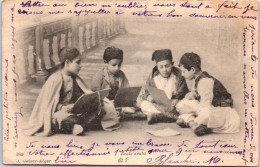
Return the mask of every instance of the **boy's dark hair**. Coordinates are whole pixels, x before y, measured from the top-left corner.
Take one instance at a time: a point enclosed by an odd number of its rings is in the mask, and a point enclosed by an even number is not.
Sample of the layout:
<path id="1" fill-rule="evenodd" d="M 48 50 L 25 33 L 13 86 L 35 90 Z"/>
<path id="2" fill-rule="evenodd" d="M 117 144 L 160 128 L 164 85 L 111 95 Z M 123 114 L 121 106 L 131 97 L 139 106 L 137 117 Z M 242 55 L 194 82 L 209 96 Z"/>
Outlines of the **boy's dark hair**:
<path id="1" fill-rule="evenodd" d="M 185 53 L 181 58 L 179 64 L 179 68 L 182 64 L 183 67 L 189 71 L 190 71 L 192 67 L 196 69 L 197 70 L 201 70 L 201 62 L 200 55 L 199 57 L 196 53 L 190 52 L 192 53 Z"/>
<path id="2" fill-rule="evenodd" d="M 81 56 L 80 51 L 79 53 L 78 49 L 69 47 L 63 47 L 59 52 L 60 64 L 55 66 L 50 69 L 46 70 L 48 71 L 48 74 L 46 80 L 48 79 L 50 75 L 51 75 L 55 72 L 61 68 L 63 68 L 65 64 L 66 59 L 67 60 L 73 61 L 73 59 L 77 58 L 75 57 Z"/>
<path id="3" fill-rule="evenodd" d="M 170 60 L 172 63 L 172 54 L 170 49 L 161 49 L 159 50 L 155 50 L 152 55 L 152 61 L 155 61 L 157 63 L 164 60 Z"/>
<path id="4" fill-rule="evenodd" d="M 104 52 L 103 59 L 105 63 L 108 63 L 110 60 L 115 59 L 120 59 L 122 63 L 123 59 L 123 51 L 121 49 L 111 46 L 113 47 L 107 47 Z"/>
<path id="5" fill-rule="evenodd" d="M 78 49 L 76 48 L 67 47 L 63 47 L 59 52 L 59 56 L 61 65 L 64 66 L 65 61 L 68 60 L 73 61 L 76 57 L 81 56 L 81 55 Z"/>

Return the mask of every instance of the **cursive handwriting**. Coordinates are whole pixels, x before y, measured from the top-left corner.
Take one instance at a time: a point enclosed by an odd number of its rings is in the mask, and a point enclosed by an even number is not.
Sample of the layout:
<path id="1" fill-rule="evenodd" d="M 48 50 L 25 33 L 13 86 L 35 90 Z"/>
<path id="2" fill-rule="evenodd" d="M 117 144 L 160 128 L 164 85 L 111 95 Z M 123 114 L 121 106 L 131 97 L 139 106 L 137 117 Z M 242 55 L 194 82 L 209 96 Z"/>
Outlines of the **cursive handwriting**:
<path id="1" fill-rule="evenodd" d="M 12 71 L 17 77 L 19 80 L 19 76 L 17 72 L 16 71 L 15 64 L 16 66 L 16 55 L 13 55 L 13 66 Z"/>
<path id="2" fill-rule="evenodd" d="M 175 160 L 173 159 L 172 158 L 174 154 L 172 153 L 168 155 L 164 154 L 159 156 L 155 158 L 148 158 L 147 161 L 148 164 L 158 165 L 173 164 L 180 164 L 187 163 L 191 164 L 192 163 L 196 163 L 196 161 L 192 160 L 191 159 L 192 154 L 189 154 L 184 160 L 180 160 L 179 156 L 178 159 Z"/>
<path id="3" fill-rule="evenodd" d="M 163 143 L 161 144 L 162 143 L 157 144 L 159 143 L 155 143 L 151 140 L 153 139 L 149 139 L 146 144 L 147 146 L 158 147 L 167 146 L 171 146 L 171 144 L 167 143 Z"/>
<path id="4" fill-rule="evenodd" d="M 194 13 L 193 13 L 189 15 L 189 17 L 193 17 L 198 18 L 196 17 L 201 18 L 226 18 L 226 16 L 224 15 L 211 15 L 213 14 L 207 15 L 200 14 Z"/>
<path id="5" fill-rule="evenodd" d="M 115 156 L 119 153 L 123 153 L 134 152 L 144 150 L 141 146 L 129 146 L 125 149 L 118 149 L 114 152 Z"/>
<path id="6" fill-rule="evenodd" d="M 118 3 L 115 4 L 117 8 L 129 8 L 127 9 L 136 8 L 147 8 L 147 5 L 140 4 L 140 2 L 130 2 L 127 4 L 116 4 Z"/>
<path id="7" fill-rule="evenodd" d="M 181 147 L 183 147 L 181 146 L 187 147 L 187 143 L 191 141 L 188 140 L 183 140 L 181 144 L 176 146 Z"/>
<path id="8" fill-rule="evenodd" d="M 14 122 L 15 122 L 14 127 L 15 134 L 14 138 L 18 139 L 18 116 L 19 116 L 23 117 L 22 110 L 23 107 L 20 107 L 20 111 L 15 113 Z"/>
<path id="9" fill-rule="evenodd" d="M 5 86 L 8 86 L 8 59 L 5 59 L 5 64 L 6 62 L 5 69 L 5 77 L 4 75 L 5 81 L 4 79 L 5 83 Z"/>
<path id="10" fill-rule="evenodd" d="M 247 99 L 249 99 L 249 93 L 246 91 L 242 92 L 244 93 L 244 104 L 247 104 Z"/>
<path id="11" fill-rule="evenodd" d="M 251 30 L 251 60 L 255 62 L 257 62 L 255 61 L 259 59 L 258 58 L 254 53 L 254 47 L 256 43 L 255 37 L 255 33 L 254 30 L 255 32 L 255 27 L 253 25 L 249 25 L 249 26 Z"/>
<path id="12" fill-rule="evenodd" d="M 238 150 L 240 151 L 223 150 L 204 150 L 203 153 L 212 154 L 217 154 L 215 153 L 220 154 L 235 154 L 242 155 L 242 151 Z"/>
<path id="13" fill-rule="evenodd" d="M 18 9 L 18 14 L 22 14 L 31 15 L 39 15 L 43 14 L 43 11 L 32 11 L 29 9 L 26 10 Z"/>
<path id="14" fill-rule="evenodd" d="M 72 161 L 70 160 L 60 160 L 59 156 L 57 156 L 55 160 L 55 163 L 67 163 L 65 164 L 74 163 L 76 162 L 76 160 Z"/>
<path id="15" fill-rule="evenodd" d="M 137 16 L 150 16 L 161 17 L 162 15 L 163 14 L 158 14 L 157 11 L 148 11 L 145 7 L 145 10 L 144 11 L 132 12 L 132 15 Z"/>
<path id="16" fill-rule="evenodd" d="M 243 27 L 243 46 L 244 56 L 246 56 L 246 34 L 249 29 L 247 28 L 249 27 L 245 27 L 244 29 Z"/>
<path id="17" fill-rule="evenodd" d="M 203 140 L 201 141 L 197 144 L 196 144 L 194 148 L 214 148 L 219 144 L 217 143 L 223 142 L 219 140 L 217 141 L 205 141 Z"/>
<path id="18" fill-rule="evenodd" d="M 64 152 L 62 152 L 58 155 L 61 156 L 62 156 L 63 159 L 68 159 L 72 157 L 73 156 L 102 156 L 109 155 L 110 153 L 110 151 L 100 152 L 102 153 L 90 152 L 93 150 L 89 149 L 83 149 L 79 152 L 76 152 L 70 149 L 68 149 Z"/>
<path id="19" fill-rule="evenodd" d="M 251 106 L 254 107 L 255 107 L 254 100 L 254 87 L 252 83 L 251 86 Z"/>
<path id="20" fill-rule="evenodd" d="M 73 143 L 73 139 L 71 139 L 67 145 L 66 143 L 66 147 L 71 148 L 76 148 L 83 149 L 83 146 L 79 145 Z"/>
<path id="21" fill-rule="evenodd" d="M 53 155 L 56 153 L 50 153 L 43 150 L 33 150 L 35 151 L 31 151 L 30 150 L 29 155 L 34 155 L 47 156 Z"/>
<path id="22" fill-rule="evenodd" d="M 14 22 L 14 15 L 15 3 L 11 9 L 12 13 L 12 17 L 11 20 L 13 24 Z"/>
<path id="23" fill-rule="evenodd" d="M 8 123 L 6 123 L 6 128 L 7 128 L 5 133 L 4 131 L 4 136 L 5 134 L 4 139 L 5 141 L 9 141 L 9 132 L 10 134 L 9 128 L 10 124 Z"/>
<path id="24" fill-rule="evenodd" d="M 257 74 L 256 70 L 252 67 L 251 66 L 252 79 L 257 78 Z"/>
<path id="25" fill-rule="evenodd" d="M 29 1 L 23 2 L 20 4 L 22 7 L 37 7 L 50 6 L 46 4 L 41 3 L 43 2 L 37 1 L 33 2 L 30 0 Z"/>
<path id="26" fill-rule="evenodd" d="M 29 142 L 31 143 L 27 146 L 25 147 L 28 148 L 34 148 L 34 146 L 35 148 L 34 143 L 37 143 L 39 141 L 32 141 L 34 142 Z"/>
<path id="27" fill-rule="evenodd" d="M 106 146 L 113 145 L 111 146 L 118 145 L 124 145 L 126 143 L 124 142 L 106 142 L 105 144 Z"/>
<path id="28" fill-rule="evenodd" d="M 194 8 L 201 9 L 199 8 L 203 5 L 202 1 L 200 4 L 196 5 L 190 4 L 189 1 L 185 1 L 187 2 L 181 4 L 180 7 L 189 8 Z"/>
<path id="29" fill-rule="evenodd" d="M 78 1 L 74 6 L 75 7 L 84 7 L 97 6 L 97 4 L 91 3 L 90 4 L 82 2 L 79 3 Z"/>
<path id="30" fill-rule="evenodd" d="M 182 15 L 176 14 L 174 14 L 175 10 L 174 8 L 172 11 L 168 13 L 166 17 L 182 17 Z"/>
<path id="31" fill-rule="evenodd" d="M 43 149 L 48 148 L 56 148 L 54 149 L 60 148 L 60 145 L 41 145 L 42 150 Z"/>
<path id="32" fill-rule="evenodd" d="M 243 9 L 245 9 L 243 13 L 241 14 L 245 14 L 249 11 L 258 11 L 258 10 L 254 8 L 255 7 L 250 4 L 249 4 Z"/>
<path id="33" fill-rule="evenodd" d="M 234 3 L 236 2 L 231 2 L 231 5 L 230 2 L 226 1 L 225 0 L 222 4 L 218 5 L 218 9 L 215 11 L 218 13 L 220 9 L 224 8 L 231 9 L 242 9 L 242 7 L 238 6 L 238 2 Z"/>
<path id="34" fill-rule="evenodd" d="M 246 73 L 247 72 L 243 71 L 243 86 L 245 90 L 246 88 Z"/>
<path id="35" fill-rule="evenodd" d="M 17 103 L 18 99 L 17 87 L 17 83 L 16 79 L 13 79 L 14 86 L 14 90 L 15 100 Z"/>
<path id="36" fill-rule="evenodd" d="M 58 7 L 67 6 L 67 4 L 61 4 L 55 3 L 54 2 L 53 7 Z"/>
<path id="37" fill-rule="evenodd" d="M 171 4 L 166 3 L 168 4 L 158 3 L 157 4 L 153 4 L 153 6 L 158 7 L 174 7 L 176 5 L 171 3 Z"/>
<path id="38" fill-rule="evenodd" d="M 8 105 L 8 92 L 4 92 L 2 99 L 3 98 L 2 104 L 3 102 L 3 111 L 5 111 L 6 115 L 5 117 L 6 119 L 11 120 L 11 118 L 9 116 L 9 112 L 8 108 L 9 110 Z"/>
<path id="39" fill-rule="evenodd" d="M 68 13 L 71 14 L 75 14 L 76 16 L 80 16 L 82 13 L 83 16 L 87 16 L 89 14 L 111 14 L 109 13 L 111 12 L 104 9 L 92 10 L 88 9 L 90 10 L 76 10 L 72 11 L 74 10 L 69 10 Z"/>
<path id="40" fill-rule="evenodd" d="M 17 42 L 16 38 L 15 37 L 15 27 L 13 26 L 11 26 L 12 30 L 12 40 L 11 47 L 14 52 L 15 50 L 15 45 Z"/>
<path id="41" fill-rule="evenodd" d="M 251 137 L 250 138 L 252 142 L 254 138 L 254 126 L 258 125 L 257 124 L 257 118 L 253 116 L 253 113 L 250 113 L 250 121 L 251 127 L 250 125 L 251 134 L 250 132 Z"/>
<path id="42" fill-rule="evenodd" d="M 149 150 L 148 151 L 149 154 L 153 153 L 157 153 L 160 152 L 158 153 L 167 152 L 172 152 L 166 149 L 151 149 Z"/>

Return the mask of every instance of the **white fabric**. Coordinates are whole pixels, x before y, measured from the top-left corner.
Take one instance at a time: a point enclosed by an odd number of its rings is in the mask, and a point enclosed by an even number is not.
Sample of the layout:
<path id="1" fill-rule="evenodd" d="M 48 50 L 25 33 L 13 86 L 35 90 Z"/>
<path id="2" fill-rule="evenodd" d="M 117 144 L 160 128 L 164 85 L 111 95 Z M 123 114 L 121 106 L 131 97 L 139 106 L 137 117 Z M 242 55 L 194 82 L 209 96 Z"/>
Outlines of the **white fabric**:
<path id="1" fill-rule="evenodd" d="M 101 122 L 103 129 L 107 131 L 112 131 L 117 129 L 121 127 L 119 120 L 119 114 L 116 110 L 114 106 L 114 105 L 113 101 L 110 100 L 106 98 L 104 98 L 103 103 L 103 109 L 105 112 L 106 113 L 102 119 Z"/>
<path id="2" fill-rule="evenodd" d="M 160 75 L 158 75 L 154 77 L 154 81 L 156 85 L 157 88 L 163 90 L 164 90 L 164 91 L 169 99 L 171 99 L 173 91 L 174 92 L 176 92 L 175 84 L 176 80 L 176 76 L 172 74 L 171 74 L 169 78 L 165 78 Z"/>
<path id="3" fill-rule="evenodd" d="M 238 114 L 236 110 L 232 108 L 228 107 L 213 107 L 213 108 L 210 112 L 210 114 L 207 126 L 209 127 L 207 128 L 212 128 L 212 131 L 216 133 L 235 133 L 239 131 L 240 123 L 240 119 Z"/>
<path id="4" fill-rule="evenodd" d="M 134 107 L 121 107 L 122 112 L 127 113 L 128 113 L 132 114 L 136 112 Z"/>
<path id="5" fill-rule="evenodd" d="M 212 109 L 213 111 L 213 108 L 211 107 L 200 104 L 198 106 L 198 110 L 197 108 L 196 113 L 197 117 L 194 119 L 194 123 L 195 122 L 199 125 L 201 124 L 206 125 L 208 124 L 209 116 Z"/>
<path id="6" fill-rule="evenodd" d="M 211 105 L 214 95 L 213 94 L 214 84 L 214 80 L 211 78 L 204 78 L 200 80 L 197 86 L 197 90 L 199 95 L 200 95 L 200 102 L 202 105 L 209 106 Z"/>
<path id="7" fill-rule="evenodd" d="M 141 104 L 141 109 L 144 114 L 148 115 L 156 113 L 162 113 L 150 102 L 145 100 L 145 102 L 144 100 Z"/>
<path id="8" fill-rule="evenodd" d="M 178 103 L 176 107 L 177 111 L 181 114 L 179 118 L 183 118 L 186 123 L 187 123 L 192 120 L 192 114 L 193 115 L 197 115 L 197 117 L 193 119 L 197 124 L 200 124 L 207 125 L 208 128 L 211 128 L 214 133 L 235 133 L 239 131 L 240 123 L 240 119 L 238 115 L 237 111 L 232 108 L 228 107 L 215 107 L 211 105 L 208 105 L 202 104 L 195 100 L 190 100 L 184 99 Z"/>
<path id="9" fill-rule="evenodd" d="M 199 107 L 199 101 L 195 100 L 192 100 L 184 99 L 180 101 L 179 101 L 176 106 L 176 110 L 181 114 L 183 114 L 196 113 L 196 112 Z"/>
<path id="10" fill-rule="evenodd" d="M 194 114 L 190 113 L 191 114 L 181 114 L 179 117 L 179 119 L 183 119 L 185 123 L 189 123 L 191 121 L 195 119 L 195 118 Z"/>

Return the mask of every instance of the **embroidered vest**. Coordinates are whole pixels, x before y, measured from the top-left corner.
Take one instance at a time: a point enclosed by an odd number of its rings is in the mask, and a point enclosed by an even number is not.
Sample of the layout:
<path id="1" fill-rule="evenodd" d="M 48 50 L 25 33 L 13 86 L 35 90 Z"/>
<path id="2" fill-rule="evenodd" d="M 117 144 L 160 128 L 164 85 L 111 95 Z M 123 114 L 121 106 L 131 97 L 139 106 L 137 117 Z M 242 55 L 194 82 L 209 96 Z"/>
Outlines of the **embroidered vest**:
<path id="1" fill-rule="evenodd" d="M 210 75 L 206 72 L 202 72 L 200 76 L 198 76 L 195 80 L 195 98 L 200 101 L 200 95 L 198 94 L 197 87 L 200 80 L 204 78 L 210 78 L 214 80 L 213 96 L 212 105 L 216 107 L 218 106 L 223 107 L 232 107 L 233 105 L 233 100 L 230 93 L 229 94 L 226 88 L 225 88 L 221 82 Z"/>

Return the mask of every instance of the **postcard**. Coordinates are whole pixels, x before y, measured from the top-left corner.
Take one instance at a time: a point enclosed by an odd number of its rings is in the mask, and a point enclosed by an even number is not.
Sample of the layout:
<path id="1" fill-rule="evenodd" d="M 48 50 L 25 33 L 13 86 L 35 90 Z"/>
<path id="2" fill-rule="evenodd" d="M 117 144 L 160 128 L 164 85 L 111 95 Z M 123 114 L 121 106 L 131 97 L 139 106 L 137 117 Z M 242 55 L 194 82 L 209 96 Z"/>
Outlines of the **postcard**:
<path id="1" fill-rule="evenodd" d="M 196 166 L 255 166 L 259 164 L 258 126 L 258 1 L 207 0 L 203 1 L 169 0 L 159 0 L 155 1 L 141 0 L 132 1 L 124 0 L 93 1 L 89 0 L 5 0 L 2 5 L 2 119 L 3 163 L 21 165 L 141 165 Z M 165 93 L 170 103 L 168 110 L 158 110 L 166 107 L 157 103 L 148 91 L 148 87 L 156 88 Z M 132 92 L 118 100 L 131 99 L 131 105 L 117 106 L 114 101 L 118 91 L 128 87 L 136 87 L 135 97 L 130 97 Z M 76 112 L 72 111 L 76 102 L 84 94 L 89 94 L 83 103 L 83 108 Z M 106 98 L 100 98 L 96 92 L 110 88 Z"/>

